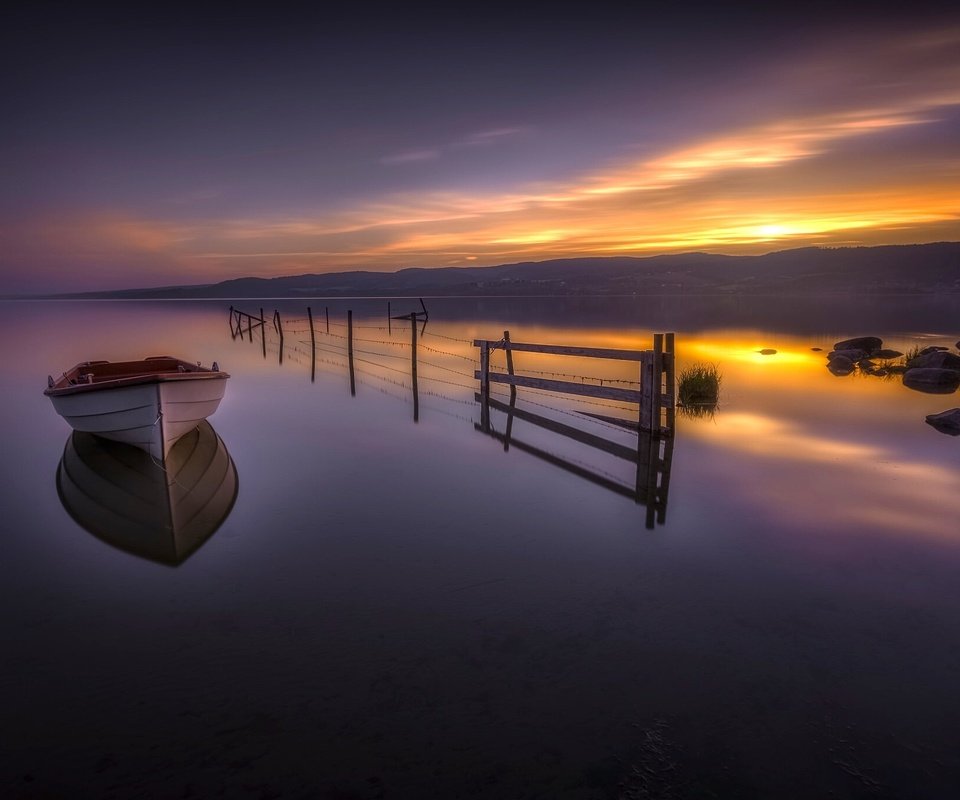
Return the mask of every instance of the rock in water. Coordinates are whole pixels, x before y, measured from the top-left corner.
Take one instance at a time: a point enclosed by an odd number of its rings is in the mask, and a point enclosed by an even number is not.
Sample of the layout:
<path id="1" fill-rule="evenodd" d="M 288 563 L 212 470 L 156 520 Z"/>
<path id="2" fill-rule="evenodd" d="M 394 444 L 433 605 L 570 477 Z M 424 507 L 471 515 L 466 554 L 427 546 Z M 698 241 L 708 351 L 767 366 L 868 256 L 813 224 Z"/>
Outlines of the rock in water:
<path id="1" fill-rule="evenodd" d="M 912 368 L 934 368 L 960 371 L 960 356 L 939 350 L 934 350 L 923 354 L 919 355 L 908 362 L 908 367 Z"/>
<path id="2" fill-rule="evenodd" d="M 902 357 L 903 353 L 899 351 L 891 349 L 881 349 L 873 354 L 873 357 L 883 360 L 887 360 Z"/>
<path id="3" fill-rule="evenodd" d="M 762 355 L 772 355 L 777 353 L 776 349 L 769 348 L 765 348 L 758 351 L 757 352 Z"/>
<path id="4" fill-rule="evenodd" d="M 960 435 L 960 408 L 955 408 L 940 413 L 926 416 L 926 422 L 939 431 L 952 436 L 956 436 Z"/>
<path id="5" fill-rule="evenodd" d="M 810 347 L 811 351 L 816 352 L 821 352 L 823 348 L 817 347 Z M 958 348 L 960 348 L 960 343 L 958 343 Z"/>
<path id="6" fill-rule="evenodd" d="M 882 340 L 878 337 L 868 336 L 866 337 L 858 337 L 838 342 L 834 345 L 834 350 L 839 351 L 851 349 L 857 349 L 865 351 L 868 355 L 882 348 Z"/>
<path id="7" fill-rule="evenodd" d="M 923 348 L 919 351 L 918 355 L 925 355 L 936 352 L 941 351 L 946 351 L 950 348 L 943 346 L 935 346 L 931 345 Z"/>
<path id="8" fill-rule="evenodd" d="M 846 358 L 853 362 L 855 362 L 867 357 L 868 354 L 863 349 L 846 349 L 842 350 L 835 350 L 827 354 L 827 359 L 831 361 L 837 358 Z"/>
<path id="9" fill-rule="evenodd" d="M 903 381 L 908 388 L 927 393 L 940 394 L 953 393 L 960 385 L 960 371 L 935 368 L 911 368 L 904 374 Z"/>
<path id="10" fill-rule="evenodd" d="M 854 369 L 854 363 L 848 358 L 844 356 L 838 356 L 830 360 L 828 367 L 829 371 L 836 376 L 845 376 L 851 374 Z"/>

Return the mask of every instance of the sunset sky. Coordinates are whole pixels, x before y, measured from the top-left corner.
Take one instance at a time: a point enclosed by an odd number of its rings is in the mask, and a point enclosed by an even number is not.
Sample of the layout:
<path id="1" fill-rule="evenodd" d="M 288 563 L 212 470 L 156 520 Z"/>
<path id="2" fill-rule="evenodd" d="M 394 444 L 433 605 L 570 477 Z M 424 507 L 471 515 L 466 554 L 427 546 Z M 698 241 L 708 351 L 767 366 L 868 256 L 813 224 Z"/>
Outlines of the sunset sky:
<path id="1" fill-rule="evenodd" d="M 539 13 L 481 8 L 427 13 L 399 3 L 383 14 L 369 5 L 352 12 L 240 17 L 236 11 L 174 13 L 164 6 L 107 13 L 84 6 L 57 12 L 36 5 L 5 15 L 2 38 L 0 149 L 0 267 L 4 292 L 63 291 L 210 282 L 247 275 L 490 264 L 581 255 L 638 255 L 690 251 L 757 253 L 811 244 L 848 245 L 960 240 L 960 15 L 910 2 L 896 14 L 813 5 L 762 13 L 684 6 L 673 12 L 611 11 L 594 4 Z"/>

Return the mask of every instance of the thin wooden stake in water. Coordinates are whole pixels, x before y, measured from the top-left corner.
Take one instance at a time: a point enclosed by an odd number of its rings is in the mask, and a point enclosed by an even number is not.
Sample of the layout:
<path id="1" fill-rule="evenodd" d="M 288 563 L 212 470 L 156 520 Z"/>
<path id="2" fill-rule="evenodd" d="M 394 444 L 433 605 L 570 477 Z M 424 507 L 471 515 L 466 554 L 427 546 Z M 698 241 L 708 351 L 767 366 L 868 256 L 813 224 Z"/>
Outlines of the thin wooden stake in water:
<path id="1" fill-rule="evenodd" d="M 653 368 L 651 422 L 650 430 L 657 435 L 663 426 L 662 414 L 663 400 L 663 354 L 664 334 L 656 333 L 653 338 Z"/>
<path id="2" fill-rule="evenodd" d="M 510 376 L 514 375 L 513 355 L 512 350 L 509 331 L 505 330 L 503 334 L 507 368 Z M 517 392 L 515 384 L 510 384 L 510 390 L 511 404 L 515 404 Z"/>
<path id="3" fill-rule="evenodd" d="M 642 351 L 640 365 L 640 396 L 638 426 L 641 431 L 650 431 L 650 426 L 652 399 L 652 351 Z"/>
<path id="4" fill-rule="evenodd" d="M 419 399 L 418 388 L 417 365 L 417 329 L 415 316 L 411 313 L 411 335 L 412 353 L 411 368 L 413 395 L 414 421 L 419 422 Z"/>
<path id="5" fill-rule="evenodd" d="M 352 310 L 348 310 L 347 314 L 348 340 L 348 358 L 351 395 L 355 396 L 356 392 L 355 383 L 354 363 L 353 342 L 353 329 Z"/>
<path id="6" fill-rule="evenodd" d="M 479 373 L 481 394 L 486 398 L 489 398 L 490 370 L 490 346 L 489 342 L 485 341 L 481 344 L 480 355 L 480 368 Z"/>
<path id="7" fill-rule="evenodd" d="M 308 318 L 310 330 L 311 342 L 311 383 L 315 383 L 316 357 L 316 348 L 315 333 L 311 308 L 307 307 Z"/>
<path id="8" fill-rule="evenodd" d="M 481 412 L 481 425 L 484 432 L 490 432 L 489 375 L 490 345 L 488 341 L 484 341 L 480 343 L 480 368 L 477 373 L 480 380 Z"/>
<path id="9" fill-rule="evenodd" d="M 261 306 L 260 311 L 260 325 L 262 344 L 262 351 L 264 359 L 266 358 L 266 344 L 265 321 L 263 308 Z"/>
<path id="10" fill-rule="evenodd" d="M 388 321 L 388 335 L 392 335 L 391 316 L 391 304 L 388 300 L 387 323 Z"/>
<path id="11" fill-rule="evenodd" d="M 666 426 L 670 435 L 672 435 L 675 427 L 676 389 L 675 380 L 675 333 L 665 333 L 665 354 L 664 361 L 666 405 Z"/>
<path id="12" fill-rule="evenodd" d="M 284 339 L 284 335 L 282 327 L 282 320 L 279 311 L 275 309 L 274 324 L 279 336 L 279 364 L 283 364 Z"/>
<path id="13" fill-rule="evenodd" d="M 512 429 L 516 407 L 516 396 L 515 387 L 511 387 L 512 391 L 511 398 L 508 408 L 508 413 L 505 434 L 503 440 L 503 446 L 504 452 L 508 452 L 512 435 Z"/>
<path id="14" fill-rule="evenodd" d="M 330 331 L 329 312 L 329 308 L 325 306 L 326 326 L 326 332 L 328 335 Z"/>

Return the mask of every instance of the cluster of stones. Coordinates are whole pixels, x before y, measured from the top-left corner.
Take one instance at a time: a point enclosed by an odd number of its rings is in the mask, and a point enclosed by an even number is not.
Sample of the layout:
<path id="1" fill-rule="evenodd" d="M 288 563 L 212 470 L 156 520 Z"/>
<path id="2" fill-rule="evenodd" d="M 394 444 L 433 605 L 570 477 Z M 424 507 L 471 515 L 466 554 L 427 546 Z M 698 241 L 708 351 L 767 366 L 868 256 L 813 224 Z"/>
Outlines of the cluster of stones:
<path id="1" fill-rule="evenodd" d="M 858 337 L 837 342 L 832 352 L 827 355 L 828 369 L 834 374 L 840 376 L 848 375 L 858 369 L 865 374 L 880 376 L 900 372 L 906 372 L 907 366 L 889 362 L 902 357 L 904 353 L 889 349 L 883 349 L 881 339 L 877 337 Z"/>
<path id="2" fill-rule="evenodd" d="M 904 385 L 913 390 L 937 394 L 947 394 L 955 392 L 960 386 L 960 355 L 949 352 L 949 348 L 941 346 L 931 346 L 924 348 L 906 363 L 891 363 L 904 355 L 898 351 L 883 348 L 881 338 L 869 336 L 844 340 L 836 343 L 832 352 L 827 355 L 827 367 L 834 375 L 845 376 L 857 370 L 866 375 L 879 376 L 902 373 Z M 938 430 L 951 435 L 960 435 L 960 407 L 927 417 L 926 421 Z"/>

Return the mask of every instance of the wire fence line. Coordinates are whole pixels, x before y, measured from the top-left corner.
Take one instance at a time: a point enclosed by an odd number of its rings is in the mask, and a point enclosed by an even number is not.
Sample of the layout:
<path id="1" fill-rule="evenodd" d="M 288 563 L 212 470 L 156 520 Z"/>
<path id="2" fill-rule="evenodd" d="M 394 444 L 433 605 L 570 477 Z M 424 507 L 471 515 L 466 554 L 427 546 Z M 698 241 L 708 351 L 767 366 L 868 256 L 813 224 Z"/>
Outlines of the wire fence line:
<path id="1" fill-rule="evenodd" d="M 539 375 L 566 378 L 586 382 L 593 382 L 599 385 L 615 384 L 637 386 L 641 385 L 641 381 L 624 378 L 582 374 L 573 372 L 541 369 L 515 364 L 515 371 L 519 374 Z M 477 357 L 425 344 L 421 341 L 417 345 L 418 349 L 476 364 Z M 413 346 L 410 341 L 354 336 L 352 341 L 408 349 Z M 473 340 L 425 330 L 423 335 L 466 344 L 473 348 Z M 311 331 L 310 325 L 300 327 L 288 327 L 291 322 L 310 322 L 305 318 L 293 318 L 281 321 L 285 330 L 294 333 L 302 333 Z M 315 318 L 313 327 L 314 339 L 318 336 L 328 336 L 346 341 L 347 335 L 328 333 L 324 330 L 326 324 L 318 322 Z M 386 326 L 353 324 L 353 329 L 387 330 Z M 375 354 L 384 357 L 405 357 L 354 348 L 354 352 L 363 352 L 369 355 Z M 266 328 L 266 335 L 272 339 L 277 336 L 277 332 Z M 345 323 L 331 321 L 330 326 L 347 327 Z M 299 339 L 299 343 L 306 344 L 307 340 Z M 501 351 L 505 343 L 501 340 Z M 422 359 L 417 359 L 422 363 L 427 363 Z M 409 329 L 409 323 L 404 328 Z"/>
<path id="2" fill-rule="evenodd" d="M 284 357 L 301 366 L 319 365 L 349 370 L 349 358 L 352 350 L 355 371 L 368 377 L 387 380 L 385 376 L 360 368 L 356 364 L 396 375 L 408 376 L 412 370 L 408 367 L 392 366 L 381 361 L 402 362 L 413 358 L 412 341 L 392 338 L 350 335 L 355 330 L 406 333 L 410 331 L 409 320 L 397 320 L 392 325 L 353 324 L 316 317 L 311 321 L 309 317 L 284 317 L 275 311 L 274 325 L 258 325 L 266 349 L 278 356 L 282 342 Z M 439 342 L 456 343 L 474 349 L 474 339 L 423 329 L 417 340 L 417 381 L 452 387 L 470 393 L 462 398 L 433 392 L 439 399 L 466 405 L 475 405 L 473 395 L 478 387 L 474 372 L 441 363 L 444 359 L 479 367 L 476 353 L 467 354 L 442 346 Z M 563 396 L 563 405 L 557 404 L 557 393 L 524 386 L 523 393 L 524 403 L 580 420 L 586 415 L 593 424 L 623 433 L 624 428 L 596 418 L 587 408 L 635 414 L 637 409 L 608 400 L 589 399 L 578 396 Z M 514 363 L 514 371 L 516 375 L 547 376 L 603 386 L 610 384 L 640 386 L 640 381 L 611 376 L 588 375 L 575 372 L 541 369 Z M 505 354 L 506 340 L 500 339 L 496 350 Z M 379 345 L 380 349 L 351 346 L 350 338 L 354 344 Z M 501 397 L 509 396 L 491 386 L 491 394 Z M 431 353 L 439 359 L 421 358 L 419 352 Z M 396 382 L 397 386 L 412 391 L 412 384 Z M 399 349 L 407 352 L 387 352 L 382 348 Z M 350 329 L 342 333 L 329 331 L 328 326 L 339 330 Z M 288 333 L 297 336 L 291 342 L 285 338 Z M 437 376 L 434 372 L 440 372 L 455 378 Z M 437 345 L 424 342 L 427 338 L 437 341 Z M 554 399 L 554 403 L 543 402 L 542 398 Z M 530 394 L 542 399 L 534 400 Z M 339 358 L 334 360 L 323 355 Z"/>
<path id="3" fill-rule="evenodd" d="M 312 383 L 317 371 L 349 379 L 351 395 L 359 386 L 412 407 L 414 421 L 420 421 L 420 410 L 454 419 L 497 439 L 506 451 L 512 446 L 647 507 L 647 529 L 664 521 L 673 438 L 660 439 L 661 432 L 672 433 L 672 417 L 660 428 L 661 409 L 649 407 L 653 399 L 671 398 L 674 334 L 654 334 L 654 350 L 624 350 L 527 343 L 512 351 L 508 332 L 500 339 L 471 339 L 428 330 L 412 316 L 406 325 L 366 325 L 333 321 L 283 317 L 275 311 L 272 326 L 264 325 L 262 313 L 247 326 L 246 337 L 231 315 L 231 336 L 254 342 L 253 330 L 261 338 L 264 357 L 269 354 L 300 369 L 309 369 Z M 580 374 L 574 369 L 586 363 L 608 364 L 611 359 L 630 362 L 639 381 L 619 375 Z M 530 367 L 528 354 L 553 357 L 574 356 L 573 370 L 550 369 L 553 360 Z M 635 481 L 607 468 L 611 458 L 635 463 Z M 641 388 L 637 391 L 607 387 L 614 384 Z M 600 459 L 583 460 L 588 451 Z M 522 429 L 517 439 L 517 422 Z"/>

